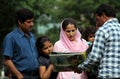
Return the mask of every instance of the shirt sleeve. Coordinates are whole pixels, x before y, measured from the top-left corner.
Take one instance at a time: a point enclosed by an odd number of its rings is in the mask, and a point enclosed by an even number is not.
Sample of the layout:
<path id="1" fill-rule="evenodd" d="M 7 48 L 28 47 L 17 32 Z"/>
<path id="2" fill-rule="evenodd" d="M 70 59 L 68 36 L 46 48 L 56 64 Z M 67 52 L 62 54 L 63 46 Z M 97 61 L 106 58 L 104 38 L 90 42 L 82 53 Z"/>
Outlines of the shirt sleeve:
<path id="1" fill-rule="evenodd" d="M 7 36 L 7 38 L 6 36 L 3 42 L 3 55 L 6 56 L 10 57 L 11 58 L 13 54 L 13 41 L 15 41 L 11 38 Z"/>
<path id="2" fill-rule="evenodd" d="M 102 58 L 105 45 L 105 35 L 103 34 L 106 34 L 102 31 L 100 30 L 98 31 L 97 31 L 93 45 L 92 50 L 85 61 L 81 64 L 78 66 L 81 67 L 83 69 L 89 69 L 89 67 L 94 66 L 92 65 L 96 65 L 96 63 L 98 63 L 101 59 Z"/>

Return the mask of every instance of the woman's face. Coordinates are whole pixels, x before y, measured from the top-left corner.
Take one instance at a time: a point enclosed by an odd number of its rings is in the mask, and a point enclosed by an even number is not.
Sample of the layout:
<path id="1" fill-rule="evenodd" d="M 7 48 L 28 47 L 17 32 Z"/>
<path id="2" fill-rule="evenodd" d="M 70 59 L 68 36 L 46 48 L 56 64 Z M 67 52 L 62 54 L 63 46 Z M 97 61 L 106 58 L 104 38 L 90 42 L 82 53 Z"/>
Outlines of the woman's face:
<path id="1" fill-rule="evenodd" d="M 65 30 L 64 29 L 65 33 L 69 39 L 70 41 L 74 41 L 75 39 L 76 30 L 77 30 L 74 25 L 75 24 L 68 24 Z"/>
<path id="2" fill-rule="evenodd" d="M 50 41 L 46 41 L 45 43 L 44 41 L 44 48 L 43 46 L 42 51 L 45 55 L 49 55 L 53 50 L 53 45 Z"/>

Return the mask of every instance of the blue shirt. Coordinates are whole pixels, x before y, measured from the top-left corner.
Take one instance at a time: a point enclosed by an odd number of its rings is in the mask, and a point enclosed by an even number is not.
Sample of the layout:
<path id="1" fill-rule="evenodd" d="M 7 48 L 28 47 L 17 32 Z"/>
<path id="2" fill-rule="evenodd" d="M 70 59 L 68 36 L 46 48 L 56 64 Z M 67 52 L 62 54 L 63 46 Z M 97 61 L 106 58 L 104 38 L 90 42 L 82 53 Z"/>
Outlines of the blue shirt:
<path id="1" fill-rule="evenodd" d="M 106 22 L 104 23 L 102 27 L 99 28 L 95 35 L 95 39 L 94 41 L 92 50 L 89 55 L 85 62 L 81 63 L 83 64 L 78 65 L 78 68 L 87 69 L 91 66 L 96 64 L 98 62 L 100 63 L 99 68 L 99 70 L 98 77 L 103 78 L 120 78 L 120 24 L 119 24 L 117 19 L 115 18 L 111 18 L 113 19 L 110 19 Z"/>
<path id="2" fill-rule="evenodd" d="M 36 41 L 35 40 L 34 36 L 31 32 L 29 33 L 30 37 L 31 38 L 27 38 L 21 30 L 17 27 L 17 28 L 8 34 L 5 38 L 3 44 L 3 55 L 6 56 L 10 57 L 12 61 L 16 67 L 19 71 L 28 71 L 26 72 L 37 70 L 39 65 L 37 58 L 38 54 L 35 44 Z"/>

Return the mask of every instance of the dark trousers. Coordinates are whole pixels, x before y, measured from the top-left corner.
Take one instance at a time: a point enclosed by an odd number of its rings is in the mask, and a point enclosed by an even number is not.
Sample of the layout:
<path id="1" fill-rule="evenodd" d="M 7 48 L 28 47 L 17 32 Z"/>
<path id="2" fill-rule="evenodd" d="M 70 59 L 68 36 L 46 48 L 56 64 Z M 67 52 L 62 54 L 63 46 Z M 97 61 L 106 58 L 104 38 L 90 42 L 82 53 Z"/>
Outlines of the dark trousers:
<path id="1" fill-rule="evenodd" d="M 39 72 L 21 72 L 21 74 L 25 77 L 22 79 L 40 79 L 39 74 Z M 18 79 L 14 76 L 12 76 L 12 79 Z"/>
<path id="2" fill-rule="evenodd" d="M 24 75 L 24 78 L 22 79 L 40 79 L 39 76 L 34 76 Z M 13 76 L 12 79 L 17 79 L 17 78 Z"/>

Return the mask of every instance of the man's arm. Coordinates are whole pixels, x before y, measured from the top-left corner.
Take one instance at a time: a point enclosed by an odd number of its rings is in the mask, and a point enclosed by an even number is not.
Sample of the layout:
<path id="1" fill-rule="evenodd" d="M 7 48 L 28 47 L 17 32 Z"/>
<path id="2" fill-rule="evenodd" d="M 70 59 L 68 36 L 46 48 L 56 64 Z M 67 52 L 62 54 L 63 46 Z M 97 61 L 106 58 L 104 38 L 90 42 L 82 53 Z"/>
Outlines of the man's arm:
<path id="1" fill-rule="evenodd" d="M 14 74 L 16 78 L 17 76 L 17 79 L 22 79 L 23 77 L 23 76 L 16 68 L 10 58 L 6 57 L 5 56 L 4 63 L 12 73 L 13 74 Z"/>

